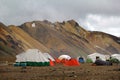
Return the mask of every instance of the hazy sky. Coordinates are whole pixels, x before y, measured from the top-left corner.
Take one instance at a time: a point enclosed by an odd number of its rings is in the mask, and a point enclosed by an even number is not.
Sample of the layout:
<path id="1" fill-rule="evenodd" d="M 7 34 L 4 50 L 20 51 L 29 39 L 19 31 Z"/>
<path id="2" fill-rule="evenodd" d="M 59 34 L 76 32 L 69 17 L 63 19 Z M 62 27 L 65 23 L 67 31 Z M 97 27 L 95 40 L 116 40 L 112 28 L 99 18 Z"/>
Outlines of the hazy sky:
<path id="1" fill-rule="evenodd" d="M 38 20 L 44 20 L 46 19 L 53 22 L 60 21 L 68 20 L 73 19 L 78 22 L 81 26 L 88 30 L 94 30 L 101 31 L 112 34 L 118 36 L 120 36 L 120 0 L 0 0 L 0 22 L 1 22 L 7 25 L 13 24 L 16 25 L 20 25 L 24 23 L 24 22 Z"/>

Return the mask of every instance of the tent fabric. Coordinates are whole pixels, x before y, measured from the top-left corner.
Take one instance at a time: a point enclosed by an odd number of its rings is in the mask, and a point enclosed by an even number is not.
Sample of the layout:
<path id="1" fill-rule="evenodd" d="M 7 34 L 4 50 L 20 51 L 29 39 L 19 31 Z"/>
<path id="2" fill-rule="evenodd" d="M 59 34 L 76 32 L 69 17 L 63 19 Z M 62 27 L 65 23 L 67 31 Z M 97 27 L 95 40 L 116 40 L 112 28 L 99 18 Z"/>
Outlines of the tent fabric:
<path id="1" fill-rule="evenodd" d="M 84 63 L 85 61 L 83 57 L 79 57 L 78 60 L 80 63 Z"/>
<path id="2" fill-rule="evenodd" d="M 58 63 L 62 62 L 58 59 L 55 59 L 56 64 L 57 63 Z"/>
<path id="3" fill-rule="evenodd" d="M 78 61 L 75 59 L 71 59 L 69 60 L 65 60 L 65 62 L 63 64 L 66 66 L 79 66 L 80 65 Z"/>
<path id="4" fill-rule="evenodd" d="M 120 54 L 115 54 L 111 55 L 111 57 L 118 59 L 120 62 Z"/>
<path id="5" fill-rule="evenodd" d="M 49 62 L 49 60 L 42 54 L 44 53 L 42 53 L 37 49 L 28 49 L 27 51 L 21 54 L 18 54 L 16 57 L 16 59 L 17 57 L 16 62 L 25 62 L 27 61 L 30 62 L 28 61 L 33 62 Z"/>
<path id="6" fill-rule="evenodd" d="M 66 59 L 66 60 L 70 60 L 72 58 L 68 55 L 62 55 L 58 57 L 59 60 Z"/>
<path id="7" fill-rule="evenodd" d="M 50 59 L 50 66 L 54 66 L 54 62 Z"/>
<path id="8" fill-rule="evenodd" d="M 17 55 L 16 56 L 17 60 L 16 58 L 16 63 L 19 63 L 21 66 L 22 63 L 26 63 L 28 67 L 29 66 L 45 66 L 49 65 L 49 61 L 50 63 L 49 59 L 44 56 L 42 52 L 41 52 L 37 49 L 28 49 L 27 51 Z"/>
<path id="9" fill-rule="evenodd" d="M 44 56 L 48 59 L 53 60 L 51 61 L 55 61 L 55 59 L 48 53 L 44 53 Z"/>
<path id="10" fill-rule="evenodd" d="M 100 59 L 104 61 L 106 61 L 106 56 L 102 54 L 98 53 L 94 53 L 89 55 L 86 57 L 92 59 L 93 62 L 95 62 L 97 56 L 99 56 Z"/>
<path id="11" fill-rule="evenodd" d="M 87 58 L 86 61 L 86 63 L 93 63 L 93 62 L 91 58 Z"/>

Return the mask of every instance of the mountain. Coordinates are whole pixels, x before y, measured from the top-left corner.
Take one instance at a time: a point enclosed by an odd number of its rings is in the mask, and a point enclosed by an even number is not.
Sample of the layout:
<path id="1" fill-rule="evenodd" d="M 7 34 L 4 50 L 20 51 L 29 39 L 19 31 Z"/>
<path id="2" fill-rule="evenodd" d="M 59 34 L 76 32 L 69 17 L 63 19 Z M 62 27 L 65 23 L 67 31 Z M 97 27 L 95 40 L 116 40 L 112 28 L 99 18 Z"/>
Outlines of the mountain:
<path id="1" fill-rule="evenodd" d="M 31 36 L 21 29 L 20 28 L 13 25 L 8 26 L 8 27 L 1 23 L 0 24 L 0 60 L 10 60 L 15 59 L 15 55 L 27 50 L 27 49 L 31 48 L 35 48 L 39 49 L 43 52 L 49 52 L 49 50 L 43 45 L 39 42 L 33 38 Z"/>
<path id="2" fill-rule="evenodd" d="M 31 36 L 40 42 L 47 47 L 50 51 L 50 52 L 56 56 L 60 55 L 61 54 L 68 54 L 75 57 L 81 55 L 81 56 L 85 56 L 94 52 L 97 52 L 105 54 L 109 54 L 120 53 L 120 39 L 114 36 L 101 32 L 97 32 L 93 31 L 94 32 L 88 31 L 84 29 L 80 26 L 79 27 L 78 23 L 73 20 L 66 21 L 59 23 L 61 22 L 58 22 L 52 23 L 46 20 L 44 21 L 39 21 L 27 22 L 20 26 L 19 27 L 29 34 Z M 32 26 L 34 23 L 34 27 Z"/>
<path id="3" fill-rule="evenodd" d="M 73 57 L 81 56 L 85 56 L 85 57 L 89 54 L 96 52 L 97 52 L 105 54 L 109 54 L 120 53 L 120 38 L 116 37 L 112 35 L 101 32 L 93 31 L 88 31 L 81 27 L 78 23 L 73 20 L 52 23 L 46 20 L 42 21 L 37 21 L 27 22 L 19 26 L 9 25 L 11 26 L 5 26 L 4 24 L 0 23 L 0 54 L 1 56 L 6 58 L 6 56 L 13 56 L 13 57 L 17 54 L 30 48 L 37 48 L 41 50 L 43 52 L 49 52 L 52 56 L 57 57 L 62 54 L 68 54 Z"/>

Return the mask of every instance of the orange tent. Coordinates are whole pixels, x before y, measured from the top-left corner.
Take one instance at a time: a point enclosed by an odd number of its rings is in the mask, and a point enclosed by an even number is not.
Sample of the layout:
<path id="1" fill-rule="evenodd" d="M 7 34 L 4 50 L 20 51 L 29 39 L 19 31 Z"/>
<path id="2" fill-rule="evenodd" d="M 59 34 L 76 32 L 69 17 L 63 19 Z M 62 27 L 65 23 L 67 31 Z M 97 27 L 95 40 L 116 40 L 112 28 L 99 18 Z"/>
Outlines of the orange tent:
<path id="1" fill-rule="evenodd" d="M 69 59 L 71 60 L 66 60 L 63 64 L 66 66 L 79 66 L 81 64 L 75 59 Z"/>
<path id="2" fill-rule="evenodd" d="M 76 60 L 78 59 L 74 59 L 72 58 L 68 55 L 62 55 L 57 58 L 59 59 L 54 60 L 57 62 L 55 63 L 60 63 L 64 65 L 65 66 L 79 66 L 81 64 Z"/>

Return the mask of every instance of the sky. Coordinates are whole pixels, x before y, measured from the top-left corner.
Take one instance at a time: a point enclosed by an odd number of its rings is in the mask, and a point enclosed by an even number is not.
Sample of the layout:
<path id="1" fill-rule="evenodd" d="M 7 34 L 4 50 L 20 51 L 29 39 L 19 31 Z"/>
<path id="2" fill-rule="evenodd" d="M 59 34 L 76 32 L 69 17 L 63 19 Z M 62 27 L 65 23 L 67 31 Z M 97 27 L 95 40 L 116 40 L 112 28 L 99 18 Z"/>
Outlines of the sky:
<path id="1" fill-rule="evenodd" d="M 77 22 L 80 24 L 79 25 L 88 30 L 93 31 L 100 31 L 104 32 L 120 37 L 120 0 L 0 0 L 0 22 L 4 23 L 6 25 L 12 25 L 10 24 L 16 25 L 20 25 L 26 22 L 38 20 L 42 21 L 43 20 L 48 20 L 52 22 L 60 21 L 59 22 L 70 20 L 73 19 Z"/>

